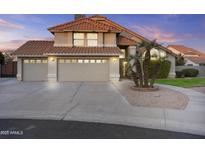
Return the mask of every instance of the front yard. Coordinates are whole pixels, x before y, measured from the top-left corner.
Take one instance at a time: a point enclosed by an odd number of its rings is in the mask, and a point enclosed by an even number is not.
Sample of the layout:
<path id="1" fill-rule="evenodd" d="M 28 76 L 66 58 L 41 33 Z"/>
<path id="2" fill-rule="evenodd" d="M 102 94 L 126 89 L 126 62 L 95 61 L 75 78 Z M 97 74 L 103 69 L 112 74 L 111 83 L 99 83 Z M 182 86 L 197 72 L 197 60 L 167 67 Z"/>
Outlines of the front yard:
<path id="1" fill-rule="evenodd" d="M 188 88 L 194 87 L 205 86 L 205 78 L 181 78 L 177 79 L 160 79 L 156 80 L 156 83 L 170 85 L 181 87 Z"/>

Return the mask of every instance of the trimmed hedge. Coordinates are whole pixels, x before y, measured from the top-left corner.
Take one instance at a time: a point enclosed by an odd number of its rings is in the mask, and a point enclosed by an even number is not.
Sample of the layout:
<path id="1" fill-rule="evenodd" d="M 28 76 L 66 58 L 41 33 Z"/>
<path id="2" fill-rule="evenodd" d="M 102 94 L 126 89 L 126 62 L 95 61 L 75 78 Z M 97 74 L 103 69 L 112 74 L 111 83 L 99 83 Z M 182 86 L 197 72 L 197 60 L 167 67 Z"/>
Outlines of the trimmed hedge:
<path id="1" fill-rule="evenodd" d="M 196 77 L 199 73 L 200 72 L 196 69 L 184 69 L 181 71 L 184 77 Z"/>
<path id="2" fill-rule="evenodd" d="M 171 66 L 171 62 L 167 60 L 163 61 L 162 61 L 160 65 L 160 69 L 158 73 L 157 78 L 160 79 L 167 78 L 169 74 Z M 160 63 L 156 61 L 152 61 L 150 62 L 149 71 L 149 78 L 151 78 L 154 72 L 153 73 L 154 66 L 158 63 Z"/>
<path id="3" fill-rule="evenodd" d="M 180 78 L 184 77 L 183 73 L 180 71 L 176 71 L 176 78 Z"/>

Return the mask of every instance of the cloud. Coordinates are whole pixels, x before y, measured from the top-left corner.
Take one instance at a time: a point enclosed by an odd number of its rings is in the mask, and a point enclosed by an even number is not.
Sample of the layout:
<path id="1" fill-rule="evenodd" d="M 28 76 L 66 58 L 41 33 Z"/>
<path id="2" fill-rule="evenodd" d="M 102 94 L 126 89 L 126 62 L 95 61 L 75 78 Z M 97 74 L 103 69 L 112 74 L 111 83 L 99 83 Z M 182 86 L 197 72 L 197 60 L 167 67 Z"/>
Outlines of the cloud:
<path id="1" fill-rule="evenodd" d="M 190 39 L 194 37 L 190 34 L 177 34 L 172 32 L 166 31 L 162 29 L 155 26 L 140 26 L 136 25 L 138 26 L 133 26 L 131 27 L 137 31 L 137 32 L 150 39 L 157 39 L 158 42 L 167 43 L 171 43 L 186 39 Z"/>
<path id="2" fill-rule="evenodd" d="M 6 42 L 0 43 L 0 50 L 9 49 L 16 49 L 22 45 L 22 44 L 26 42 L 26 40 L 10 40 L 12 41 L 8 41 Z"/>
<path id="3" fill-rule="evenodd" d="M 13 23 L 3 19 L 0 19 L 0 27 L 8 28 L 17 29 L 23 29 L 24 27 L 24 26 L 19 24 Z"/>

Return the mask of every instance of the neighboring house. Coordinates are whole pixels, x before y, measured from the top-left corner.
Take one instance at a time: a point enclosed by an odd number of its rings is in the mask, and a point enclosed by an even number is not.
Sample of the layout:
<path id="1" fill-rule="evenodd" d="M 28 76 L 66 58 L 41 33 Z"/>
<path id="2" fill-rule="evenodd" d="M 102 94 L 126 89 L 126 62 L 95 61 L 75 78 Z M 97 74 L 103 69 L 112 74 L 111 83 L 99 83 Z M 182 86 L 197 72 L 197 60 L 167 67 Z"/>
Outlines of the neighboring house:
<path id="1" fill-rule="evenodd" d="M 184 57 L 185 61 L 185 62 L 184 66 L 176 66 L 176 71 L 181 71 L 181 70 L 189 68 L 196 69 L 199 71 L 198 77 L 205 77 L 205 53 L 203 53 L 194 49 L 181 45 L 169 45 L 167 48 L 171 50 L 172 52 L 176 54 L 180 54 Z"/>
<path id="2" fill-rule="evenodd" d="M 95 15 L 96 16 L 86 17 L 52 27 L 47 29 L 54 35 L 54 41 L 28 41 L 14 52 L 18 59 L 18 70 L 17 79 L 27 81 L 46 81 L 44 80 L 53 81 L 101 81 L 118 80 L 126 76 L 126 66 L 127 64 L 126 59 L 129 54 L 135 53 L 137 43 L 143 40 L 150 41 L 138 34 L 114 22 L 103 16 Z M 175 55 L 168 49 L 162 46 L 159 49 L 167 53 L 167 59 L 171 61 L 171 70 L 169 74 L 170 78 L 175 76 Z"/>
<path id="3" fill-rule="evenodd" d="M 176 54 L 180 54 L 184 57 L 185 61 L 185 66 L 202 66 L 200 65 L 204 66 L 205 64 L 205 53 L 203 53 L 194 49 L 181 45 L 169 45 L 167 48 L 171 50 L 172 52 Z"/>

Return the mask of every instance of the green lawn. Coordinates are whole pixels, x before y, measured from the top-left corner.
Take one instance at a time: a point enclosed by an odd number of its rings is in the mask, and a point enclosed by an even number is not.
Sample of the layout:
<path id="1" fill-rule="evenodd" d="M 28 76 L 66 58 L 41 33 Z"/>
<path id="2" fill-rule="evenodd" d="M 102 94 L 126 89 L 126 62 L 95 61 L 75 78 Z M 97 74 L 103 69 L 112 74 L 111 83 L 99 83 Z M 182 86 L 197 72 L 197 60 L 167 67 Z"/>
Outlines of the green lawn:
<path id="1" fill-rule="evenodd" d="M 156 83 L 163 84 L 171 85 L 175 86 L 188 88 L 190 87 L 205 86 L 205 78 L 181 78 L 179 79 L 160 79 L 156 80 Z"/>

